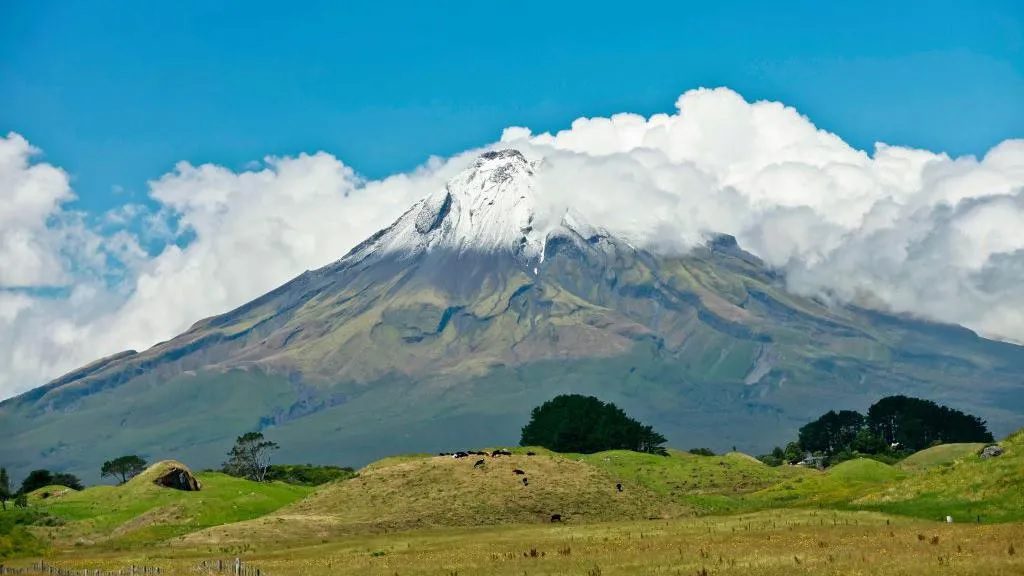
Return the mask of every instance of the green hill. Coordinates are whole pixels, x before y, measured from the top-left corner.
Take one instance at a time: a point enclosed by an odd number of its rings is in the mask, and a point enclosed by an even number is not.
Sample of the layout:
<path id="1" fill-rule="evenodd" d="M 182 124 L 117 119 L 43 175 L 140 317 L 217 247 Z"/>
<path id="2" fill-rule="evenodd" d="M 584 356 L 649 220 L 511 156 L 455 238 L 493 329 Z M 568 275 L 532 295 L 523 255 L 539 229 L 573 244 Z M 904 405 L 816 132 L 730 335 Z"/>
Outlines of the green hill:
<path id="1" fill-rule="evenodd" d="M 156 545 L 211 553 L 272 542 L 277 546 L 299 546 L 346 537 L 367 537 L 411 530 L 549 524 L 553 513 L 561 516 L 563 525 L 678 518 L 800 508 L 879 512 L 936 520 L 952 515 L 956 521 L 1008 522 L 1024 520 L 1024 434 L 1023 430 L 1003 441 L 1004 455 L 981 460 L 974 445 L 937 446 L 921 452 L 894 466 L 868 459 L 849 460 L 824 471 L 792 466 L 769 467 L 743 453 L 699 456 L 673 450 L 666 457 L 618 450 L 591 454 L 559 454 L 537 448 L 515 448 L 512 456 L 471 456 L 457 460 L 449 456 L 403 455 L 383 459 L 360 469 L 355 477 L 311 488 L 273 482 L 259 484 L 213 472 L 196 474 L 203 487 L 199 492 L 184 492 L 159 486 L 153 481 L 171 467 L 185 467 L 176 461 L 160 462 L 122 486 L 97 486 L 78 492 L 59 486 L 47 486 L 30 494 L 30 510 L 6 514 L 7 531 L 0 535 L 0 549 L 39 552 L 47 542 L 59 550 L 135 550 Z M 39 520 L 27 530 L 22 521 Z"/>
<path id="2" fill-rule="evenodd" d="M 60 492 L 60 487 L 46 487 L 34 492 L 31 500 L 34 507 L 64 521 L 63 525 L 37 529 L 59 547 L 91 545 L 118 548 L 146 545 L 200 529 L 259 517 L 302 498 L 312 491 L 308 488 L 280 483 L 256 483 L 218 473 L 206 472 L 195 474 L 203 486 L 199 492 L 187 492 L 156 485 L 153 480 L 172 466 L 187 469 L 183 464 L 173 461 L 163 461 L 152 466 L 122 486 L 94 486 L 81 491 Z M 44 492 L 61 495 L 42 498 Z"/>
<path id="3" fill-rule="evenodd" d="M 751 504 L 764 508 L 798 506 L 798 507 L 811 506 L 820 507 L 824 506 L 847 507 L 850 502 L 859 497 L 900 481 L 906 477 L 906 473 L 892 466 L 870 459 L 861 458 L 843 462 L 824 471 L 809 470 L 810 474 L 793 478 L 751 494 L 748 499 Z"/>
<path id="4" fill-rule="evenodd" d="M 567 524 L 692 514 L 693 510 L 637 483 L 622 480 L 582 458 L 539 451 L 533 456 L 526 455 L 526 450 L 517 450 L 513 455 L 500 457 L 478 456 L 456 459 L 449 456 L 415 456 L 390 458 L 363 468 L 355 478 L 322 487 L 309 497 L 268 516 L 251 521 L 212 529 L 185 537 L 184 542 L 238 543 L 268 538 L 271 533 L 298 542 L 345 534 L 378 533 L 419 528 L 440 527 L 546 523 L 557 513 Z M 624 484 L 621 493 L 616 486 L 617 482 Z M 481 459 L 484 465 L 474 466 Z"/>
<path id="5" fill-rule="evenodd" d="M 951 444 L 943 444 L 922 450 L 909 456 L 898 463 L 896 467 L 909 472 L 921 472 L 939 466 L 946 465 L 971 454 L 975 454 L 985 446 L 981 443 L 955 443 Z"/>
<path id="6" fill-rule="evenodd" d="M 985 459 L 980 458 L 977 449 L 968 451 L 961 446 L 949 451 L 959 453 L 959 457 L 936 464 L 896 484 L 857 499 L 854 505 L 894 513 L 936 519 L 953 516 L 954 520 L 971 522 L 980 520 L 984 522 L 1024 520 L 1024 429 L 1011 435 L 999 444 L 1006 450 L 1001 456 Z"/>
<path id="7" fill-rule="evenodd" d="M 813 474 L 810 470 L 790 466 L 770 467 L 747 455 L 735 452 L 719 456 L 698 456 L 672 449 L 668 457 L 625 451 L 612 451 L 583 456 L 582 460 L 603 470 L 613 477 L 638 485 L 670 501 L 685 504 L 702 513 L 720 513 L 738 510 L 748 507 L 742 496 L 787 480 Z"/>

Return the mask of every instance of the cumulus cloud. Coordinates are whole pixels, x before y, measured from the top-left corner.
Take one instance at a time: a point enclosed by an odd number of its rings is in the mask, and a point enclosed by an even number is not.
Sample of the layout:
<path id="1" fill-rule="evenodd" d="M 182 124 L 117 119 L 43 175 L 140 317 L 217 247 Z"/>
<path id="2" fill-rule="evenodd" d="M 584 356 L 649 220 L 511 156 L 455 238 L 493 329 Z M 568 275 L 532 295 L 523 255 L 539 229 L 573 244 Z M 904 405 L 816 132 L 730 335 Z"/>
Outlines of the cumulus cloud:
<path id="1" fill-rule="evenodd" d="M 630 114 L 578 119 L 563 132 L 536 134 L 521 126 L 506 129 L 496 147 L 515 146 L 540 163 L 537 188 L 543 205 L 540 217 L 552 225 L 569 207 L 586 220 L 656 250 L 684 251 L 712 232 L 733 233 L 744 247 L 786 272 L 790 289 L 966 325 L 992 337 L 1024 341 L 1024 160 L 1024 140 L 1004 141 L 982 157 L 951 158 L 944 154 L 878 143 L 870 153 L 854 148 L 789 107 L 776 102 L 748 102 L 730 89 L 699 89 L 682 94 L 673 113 L 646 117 Z M 56 166 L 31 160 L 36 152 L 24 138 L 13 133 L 0 143 L 0 398 L 19 392 L 103 355 L 130 348 L 141 349 L 181 332 L 198 319 L 231 309 L 310 269 L 325 265 L 404 212 L 413 201 L 437 189 L 480 152 L 474 149 L 447 159 L 432 159 L 416 170 L 377 181 L 364 181 L 340 160 L 326 153 L 267 159 L 238 172 L 220 166 L 183 164 L 149 183 L 155 212 L 130 203 L 89 223 L 63 206 L 73 197 L 66 174 Z M 54 297 L 30 288 L 64 285 L 66 292 Z M 157 238 L 164 247 L 152 255 L 139 247 Z"/>
<path id="2" fill-rule="evenodd" d="M 1024 341 L 1024 206 L 1024 140 L 1006 140 L 981 157 L 951 158 L 944 154 L 877 143 L 872 154 L 853 148 L 835 135 L 819 129 L 795 110 L 776 102 L 748 102 L 733 91 L 698 89 L 681 95 L 675 113 L 645 118 L 630 114 L 576 120 L 568 130 L 535 135 L 523 127 L 506 129 L 503 144 L 526 147 L 546 164 L 541 176 L 548 201 L 573 208 L 641 245 L 684 250 L 712 231 L 736 235 L 741 245 L 787 273 L 790 289 L 805 294 L 821 294 L 967 326 L 991 337 Z"/>
<path id="3" fill-rule="evenodd" d="M 360 241 L 399 216 L 418 198 L 441 185 L 472 158 L 473 154 L 444 162 L 432 160 L 416 171 L 373 182 L 362 181 L 345 163 L 326 153 L 280 158 L 270 157 L 238 173 L 216 165 L 178 164 L 173 171 L 149 182 L 150 195 L 160 208 L 155 213 L 133 203 L 98 217 L 92 230 L 58 205 L 38 221 L 32 233 L 40 240 L 39 261 L 63 261 L 60 254 L 70 254 L 75 266 L 56 266 L 48 279 L 67 288 L 61 297 L 0 286 L 0 398 L 18 393 L 100 357 L 127 349 L 143 349 L 184 331 L 197 320 L 229 310 L 272 289 L 305 270 L 316 268 L 335 260 Z M 63 175 L 64 191 L 68 180 L 59 169 L 44 163 L 28 164 L 31 149 L 20 137 L 12 136 L 25 149 L 21 171 Z M 141 248 L 142 238 L 163 242 L 163 248 L 152 257 Z M 9 182 L 22 182 L 25 176 L 0 181 L 4 194 Z M 6 256 L 1 260 L 3 269 L 19 264 Z M 56 281 L 63 276 L 71 278 L 64 285 Z M 60 221 L 72 219 L 70 228 Z"/>
<path id="4" fill-rule="evenodd" d="M 60 252 L 60 233 L 47 222 L 59 214 L 62 204 L 73 199 L 67 173 L 49 164 L 31 164 L 31 158 L 40 152 L 19 135 L 12 133 L 0 138 L 0 287 L 21 287 L 60 284 L 65 278 L 65 269 Z"/>

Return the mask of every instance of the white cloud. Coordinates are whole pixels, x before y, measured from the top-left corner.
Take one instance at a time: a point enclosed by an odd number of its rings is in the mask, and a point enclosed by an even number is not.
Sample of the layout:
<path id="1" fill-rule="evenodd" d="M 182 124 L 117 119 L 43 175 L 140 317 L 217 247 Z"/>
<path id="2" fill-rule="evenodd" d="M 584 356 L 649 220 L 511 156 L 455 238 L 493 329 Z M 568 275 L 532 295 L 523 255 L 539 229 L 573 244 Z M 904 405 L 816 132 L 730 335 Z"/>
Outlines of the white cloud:
<path id="1" fill-rule="evenodd" d="M 734 233 L 745 247 L 787 273 L 792 290 L 865 302 L 968 326 L 990 335 L 1024 341 L 1024 172 L 1024 140 L 1005 141 L 979 159 L 878 144 L 871 154 L 852 148 L 835 135 L 820 130 L 793 109 L 774 102 L 749 103 L 733 91 L 697 89 L 680 96 L 675 113 L 643 117 L 632 114 L 576 120 L 567 131 L 535 135 L 522 126 L 506 129 L 498 146 L 517 146 L 533 158 L 543 159 L 537 182 L 549 223 L 570 206 L 588 220 L 641 244 L 665 250 L 686 250 L 709 232 Z M 150 195 L 160 208 L 152 214 L 131 203 L 109 213 L 92 229 L 60 205 L 72 198 L 66 173 L 53 166 L 29 161 L 35 152 L 23 138 L 13 133 L 0 141 L 0 368 L 0 398 L 19 392 L 100 356 L 129 348 L 140 349 L 179 333 L 200 318 L 229 310 L 307 270 L 327 264 L 404 212 L 413 201 L 439 187 L 478 153 L 472 150 L 381 181 L 363 181 L 338 159 L 326 153 L 266 159 L 238 173 L 219 166 L 182 164 L 150 183 Z M 67 298 L 45 298 L 32 292 L 2 291 L 6 286 L 70 285 Z M 191 239 L 170 243 L 153 257 L 142 251 L 140 238 Z M 147 228 L 129 233 L 128 222 L 145 222 Z"/>
<path id="2" fill-rule="evenodd" d="M 982 157 L 950 158 L 943 154 L 878 144 L 872 156 L 853 148 L 834 135 L 820 130 L 793 109 L 774 102 L 748 103 L 731 90 L 698 90 L 687 92 L 677 101 L 677 114 L 642 118 L 631 114 L 575 121 L 570 129 L 554 134 L 533 135 L 523 127 L 505 131 L 503 143 L 530 147 L 532 155 L 544 157 L 549 169 L 541 174 L 560 205 L 573 205 L 592 219 L 643 244 L 686 248 L 708 231 L 735 234 L 743 246 L 787 272 L 791 288 L 802 293 L 827 292 L 848 301 L 870 295 L 872 301 L 895 310 L 968 326 L 989 335 L 1024 342 L 1024 276 L 1020 275 L 1024 256 L 1024 140 L 1005 141 Z"/>
<path id="3" fill-rule="evenodd" d="M 18 134 L 12 133 L 0 138 L 0 287 L 54 285 L 65 281 L 65 268 L 60 255 L 60 234 L 48 226 L 48 220 L 58 215 L 62 204 L 73 198 L 66 173 L 48 164 L 30 164 L 30 158 L 39 152 Z"/>

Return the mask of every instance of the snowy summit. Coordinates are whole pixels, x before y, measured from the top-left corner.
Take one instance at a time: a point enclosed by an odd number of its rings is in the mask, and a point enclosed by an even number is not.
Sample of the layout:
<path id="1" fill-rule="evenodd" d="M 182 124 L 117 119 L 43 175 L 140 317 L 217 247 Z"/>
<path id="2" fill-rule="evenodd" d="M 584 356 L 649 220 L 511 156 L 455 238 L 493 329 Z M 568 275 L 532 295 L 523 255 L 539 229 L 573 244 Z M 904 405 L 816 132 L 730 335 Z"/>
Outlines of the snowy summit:
<path id="1" fill-rule="evenodd" d="M 545 240 L 543 232 L 534 228 L 537 206 L 533 166 L 517 149 L 484 152 L 473 164 L 450 180 L 443 189 L 429 195 L 418 202 L 392 225 L 354 250 L 344 260 L 361 261 L 372 254 L 400 254 L 402 258 L 440 249 L 461 253 L 471 250 L 479 252 L 509 252 L 526 265 L 541 261 Z"/>

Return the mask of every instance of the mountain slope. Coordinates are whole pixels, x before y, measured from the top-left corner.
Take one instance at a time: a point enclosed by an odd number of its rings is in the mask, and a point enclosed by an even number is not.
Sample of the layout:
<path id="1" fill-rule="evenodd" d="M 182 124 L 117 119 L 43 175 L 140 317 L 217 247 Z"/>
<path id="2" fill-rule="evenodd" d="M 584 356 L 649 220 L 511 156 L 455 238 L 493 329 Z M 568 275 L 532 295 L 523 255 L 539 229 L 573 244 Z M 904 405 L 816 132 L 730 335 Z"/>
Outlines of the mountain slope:
<path id="1" fill-rule="evenodd" d="M 970 331 L 851 307 L 830 306 L 785 292 L 782 279 L 727 236 L 717 236 L 685 255 L 663 255 L 639 248 L 570 214 L 552 216 L 539 210 L 533 174 L 538 168 L 516 151 L 489 152 L 442 190 L 416 203 L 405 215 L 334 263 L 304 274 L 234 311 L 198 322 L 184 334 L 140 353 L 126 352 L 92 364 L 0 405 L 0 460 L 18 472 L 44 465 L 94 476 L 99 463 L 114 454 L 140 452 L 152 458 L 179 457 L 203 466 L 217 464 L 240 432 L 260 428 L 284 446 L 280 459 L 360 464 L 387 453 L 450 450 L 460 446 L 515 442 L 531 408 L 558 393 L 583 392 L 611 400 L 663 432 L 673 445 L 761 450 L 790 437 L 797 426 L 829 408 L 864 408 L 878 397 L 896 392 L 923 396 L 985 416 L 998 434 L 1018 426 L 1024 410 L 1024 348 L 980 339 Z"/>

